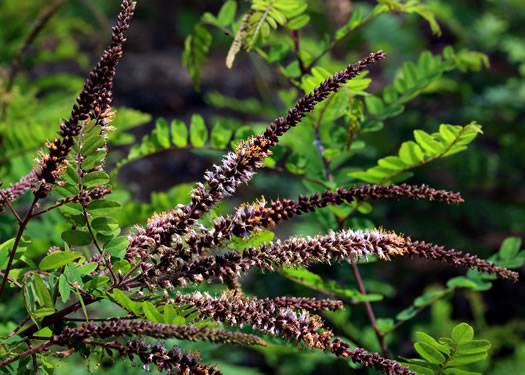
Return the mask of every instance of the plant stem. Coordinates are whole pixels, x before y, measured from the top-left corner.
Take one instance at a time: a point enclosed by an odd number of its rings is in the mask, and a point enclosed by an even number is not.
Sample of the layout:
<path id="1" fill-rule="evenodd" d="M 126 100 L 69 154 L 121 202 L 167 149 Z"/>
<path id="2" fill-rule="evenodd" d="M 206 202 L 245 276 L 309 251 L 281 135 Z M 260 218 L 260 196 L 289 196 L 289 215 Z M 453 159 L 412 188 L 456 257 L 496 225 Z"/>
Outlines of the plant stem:
<path id="1" fill-rule="evenodd" d="M 39 375 L 38 364 L 37 360 L 36 353 L 32 353 L 31 355 L 32 357 L 32 361 L 34 370 L 36 375 Z M 31 350 L 32 346 L 29 342 L 29 347 Z"/>
<path id="2" fill-rule="evenodd" d="M 289 170 L 284 168 L 278 167 L 270 167 L 266 166 L 266 170 L 274 171 L 279 173 L 292 175 L 305 180 L 318 184 L 322 186 L 326 189 L 330 189 L 332 187 L 328 185 L 327 186 L 326 182 L 313 178 L 312 178 L 305 174 L 298 174 L 290 172 Z"/>
<path id="3" fill-rule="evenodd" d="M 30 318 L 31 317 L 27 316 L 11 333 L 6 337 L 9 338 L 15 335 L 30 319 Z"/>
<path id="4" fill-rule="evenodd" d="M 351 33 L 357 30 L 371 21 L 377 17 L 380 13 L 376 14 L 372 14 L 368 16 L 365 20 L 356 27 L 347 31 L 344 35 L 337 39 L 336 39 L 328 46 L 316 57 L 305 67 L 305 72 L 309 72 L 316 63 L 325 55 L 338 45 L 338 44 L 351 35 Z"/>
<path id="5" fill-rule="evenodd" d="M 446 293 L 442 295 L 437 298 L 433 299 L 432 300 L 416 309 L 415 312 L 417 314 L 422 311 L 427 307 L 431 305 L 437 301 L 454 292 L 455 288 L 452 288 Z M 389 334 L 395 330 L 403 324 L 409 320 L 398 320 L 392 328 L 383 332 L 382 335 L 386 337 Z"/>
<path id="6" fill-rule="evenodd" d="M 8 263 L 5 271 L 0 289 L 0 298 L 2 297 L 8 277 L 10 271 L 12 266 L 15 254 L 27 224 L 32 217 L 32 212 L 39 198 L 35 196 L 28 212 L 25 218 L 19 226 L 19 229 L 9 257 Z"/>
<path id="7" fill-rule="evenodd" d="M 89 233 L 92 238 L 94 244 L 103 260 L 113 279 L 114 285 L 118 284 L 118 280 L 116 276 L 112 267 L 112 265 L 109 260 L 105 257 L 105 253 L 104 252 L 100 247 L 92 230 L 84 203 L 83 202 L 82 207 L 83 215 L 86 221 L 86 225 L 88 229 Z"/>
<path id="8" fill-rule="evenodd" d="M 334 94 L 331 94 L 326 100 L 323 107 L 321 108 L 319 116 L 314 127 L 314 133 L 315 139 L 317 144 L 316 145 L 322 161 L 327 180 L 328 182 L 333 182 L 333 176 L 330 169 L 330 161 L 325 157 L 324 148 L 319 131 L 324 114 L 329 104 L 334 97 Z M 315 113 L 311 114 L 315 117 Z"/>
<path id="9" fill-rule="evenodd" d="M 15 217 L 19 225 L 23 224 L 22 223 L 22 220 L 16 211 L 11 204 L 8 198 L 2 190 L 0 190 L 0 194 L 2 198 L 6 203 L 6 204 L 9 208 Z M 1 187 L 2 183 L 0 180 L 0 185 Z"/>
<path id="10" fill-rule="evenodd" d="M 71 313 L 76 311 L 81 308 L 81 303 L 78 301 L 71 305 L 51 315 L 44 317 L 40 325 L 40 328 L 34 324 L 26 329 L 20 333 L 20 336 L 27 337 L 33 334 L 42 328 L 44 328 L 54 323 L 63 319 L 67 315 Z M 86 306 L 97 301 L 99 299 L 85 299 L 84 302 Z"/>
<path id="11" fill-rule="evenodd" d="M 375 315 L 370 302 L 368 301 L 363 301 L 370 321 L 373 327 L 378 340 L 381 347 L 382 353 L 385 358 L 389 358 L 389 352 L 384 338 L 384 334 L 380 332 L 377 327 L 377 323 Z M 352 268 L 360 293 L 366 297 L 367 293 L 360 274 L 357 264 L 353 261 L 351 261 Z"/>

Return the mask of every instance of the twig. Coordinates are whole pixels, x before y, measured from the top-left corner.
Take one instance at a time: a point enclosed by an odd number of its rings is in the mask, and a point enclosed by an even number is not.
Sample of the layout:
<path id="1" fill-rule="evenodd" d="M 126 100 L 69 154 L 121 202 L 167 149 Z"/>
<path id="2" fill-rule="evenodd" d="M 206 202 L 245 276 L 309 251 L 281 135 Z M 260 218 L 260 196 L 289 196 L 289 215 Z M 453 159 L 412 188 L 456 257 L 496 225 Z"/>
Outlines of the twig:
<path id="1" fill-rule="evenodd" d="M 40 352 L 47 350 L 48 348 L 51 344 L 50 342 L 46 342 L 46 343 L 40 345 L 32 348 L 24 352 L 0 362 L 0 367 L 3 367 L 24 357 Z"/>
<path id="2" fill-rule="evenodd" d="M 316 285 L 309 284 L 301 280 L 302 279 L 295 278 L 284 273 L 280 273 L 284 276 L 290 280 L 294 282 L 304 286 L 308 288 L 319 292 L 332 297 L 335 297 L 341 300 L 350 304 L 356 305 L 361 303 L 361 301 L 359 301 L 340 295 L 336 292 L 318 287 L 314 286 Z"/>
<path id="3" fill-rule="evenodd" d="M 34 324 L 26 329 L 20 333 L 20 336 L 25 337 L 30 336 L 42 328 L 44 328 L 63 319 L 67 315 L 71 313 L 75 312 L 81 308 L 81 303 L 78 301 L 53 314 L 45 317 L 40 324 L 40 327 Z M 86 306 L 99 300 L 97 299 L 85 299 L 84 303 Z"/>
<path id="4" fill-rule="evenodd" d="M 442 295 L 441 295 L 437 298 L 433 299 L 430 301 L 419 307 L 415 310 L 415 314 L 417 314 L 440 299 L 441 299 L 448 295 L 453 293 L 455 288 L 453 288 L 448 291 Z M 389 334 L 406 322 L 409 320 L 400 320 L 395 323 L 393 327 L 383 332 L 382 335 L 385 336 Z"/>
<path id="5" fill-rule="evenodd" d="M 65 204 L 69 203 L 71 203 L 64 200 L 46 209 L 40 211 L 33 214 L 33 218 L 34 217 L 41 215 L 50 211 L 56 208 L 60 207 Z"/>
<path id="6" fill-rule="evenodd" d="M 377 327 L 377 323 L 375 315 L 370 302 L 368 301 L 363 301 L 370 321 L 373 327 L 378 340 L 381 347 L 382 353 L 385 358 L 389 358 L 389 352 L 384 338 L 384 334 L 380 332 Z M 353 261 L 351 261 L 352 270 L 356 279 L 357 284 L 361 294 L 365 296 L 367 295 L 367 293 L 362 280 L 357 264 Z"/>
<path id="7" fill-rule="evenodd" d="M 372 14 L 356 27 L 353 29 L 349 30 L 342 36 L 338 39 L 336 39 L 328 46 L 316 57 L 305 67 L 305 73 L 309 72 L 316 63 L 326 54 L 334 48 L 341 42 L 349 36 L 351 35 L 351 33 L 357 30 L 371 21 L 377 17 L 380 13 L 376 14 Z"/>
<path id="8" fill-rule="evenodd" d="M 114 285 L 118 284 L 118 280 L 115 274 L 111 264 L 110 262 L 105 256 L 104 252 L 99 245 L 93 232 L 90 224 L 89 221 L 88 215 L 85 207 L 85 203 L 83 203 L 82 206 L 83 215 L 86 221 L 86 225 L 90 235 L 92 238 L 94 244 L 102 258 L 113 279 Z"/>
<path id="9" fill-rule="evenodd" d="M 100 346 L 107 348 L 113 349 L 121 351 L 124 349 L 124 346 L 114 342 L 102 342 L 96 341 L 89 339 L 85 339 L 81 341 L 86 344 Z"/>
<path id="10" fill-rule="evenodd" d="M 23 287 L 20 283 L 13 279 L 9 277 L 7 277 L 8 281 L 9 281 L 19 288 L 22 289 Z M 0 272 L 0 276 L 3 277 L 5 277 L 5 273 L 4 272 Z"/>
<path id="11" fill-rule="evenodd" d="M 8 335 L 6 339 L 7 339 L 15 335 L 30 319 L 30 317 L 28 315 L 9 335 Z"/>
<path id="12" fill-rule="evenodd" d="M 313 178 L 312 178 L 305 174 L 294 173 L 284 168 L 278 167 L 272 167 L 266 166 L 265 169 L 267 170 L 274 171 L 279 173 L 291 175 L 320 185 L 324 187 L 325 189 L 329 189 L 333 187 L 327 184 L 326 183 L 326 182 Z"/>
<path id="13" fill-rule="evenodd" d="M 300 56 L 300 52 L 301 48 L 300 49 L 299 31 L 297 30 L 292 30 L 294 31 L 289 31 L 292 38 L 294 42 L 295 51 L 296 51 L 297 58 L 301 73 L 301 76 L 304 76 L 307 72 L 305 68 L 304 62 L 302 60 Z"/>

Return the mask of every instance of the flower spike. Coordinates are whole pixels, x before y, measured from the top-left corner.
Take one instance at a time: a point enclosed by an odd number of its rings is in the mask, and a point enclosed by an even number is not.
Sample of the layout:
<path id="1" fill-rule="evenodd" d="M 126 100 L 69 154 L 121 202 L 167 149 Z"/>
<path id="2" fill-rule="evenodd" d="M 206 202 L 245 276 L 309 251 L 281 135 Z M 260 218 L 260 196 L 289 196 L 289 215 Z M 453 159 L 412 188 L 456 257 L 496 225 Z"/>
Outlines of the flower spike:
<path id="1" fill-rule="evenodd" d="M 124 34 L 129 27 L 129 23 L 134 13 L 136 2 L 129 0 L 123 0 L 121 7 L 121 12 L 118 16 L 117 25 L 113 27 L 112 39 L 111 43 L 89 75 L 82 90 L 77 98 L 77 104 L 73 106 L 70 118 L 60 125 L 60 136 L 47 144 L 48 153 L 42 153 L 35 171 L 38 180 L 43 183 L 35 194 L 40 197 L 46 196 L 49 191 L 47 184 L 52 185 L 57 183 L 57 172 L 61 170 L 63 163 L 75 142 L 74 137 L 79 134 L 83 122 L 89 119 L 95 119 L 98 125 L 106 125 L 106 116 L 111 116 L 110 107 L 112 100 L 112 86 L 117 64 L 123 55 L 123 45 L 126 40 Z"/>
<path id="2" fill-rule="evenodd" d="M 375 256 L 388 261 L 392 256 L 414 255 L 422 257 L 429 257 L 470 268 L 475 268 L 482 272 L 495 273 L 500 277 L 516 281 L 518 277 L 517 273 L 496 265 L 492 262 L 483 260 L 472 255 L 453 250 L 445 251 L 442 247 L 422 242 L 412 242 L 409 237 L 405 237 L 381 230 L 354 231 L 350 230 L 338 232 L 332 232 L 328 235 L 311 238 L 292 238 L 284 242 L 277 241 L 255 248 L 250 248 L 241 253 L 231 252 L 222 255 L 203 257 L 190 263 L 180 261 L 176 261 L 169 265 L 165 265 L 166 273 L 155 273 L 153 268 L 142 276 L 146 283 L 159 284 L 163 286 L 167 283 L 172 286 L 183 286 L 189 283 L 198 284 L 212 277 L 217 277 L 221 279 L 237 276 L 253 267 L 272 271 L 276 268 L 297 266 L 301 265 L 306 266 L 316 263 L 331 263 L 345 260 L 352 261 Z"/>
<path id="3" fill-rule="evenodd" d="M 127 253 L 128 260 L 134 261 L 137 257 L 144 259 L 155 252 L 161 246 L 170 246 L 173 234 L 183 235 L 188 232 L 202 216 L 224 198 L 233 194 L 238 186 L 250 180 L 257 169 L 262 167 L 264 159 L 271 154 L 270 148 L 277 145 L 279 137 L 291 128 L 297 125 L 305 115 L 313 110 L 316 104 L 326 99 L 330 94 L 338 91 L 341 86 L 351 79 L 355 77 L 368 66 L 387 57 L 384 52 L 378 51 L 355 63 L 350 65 L 344 70 L 325 80 L 309 94 L 300 99 L 294 108 L 290 109 L 286 118 L 281 117 L 272 122 L 264 132 L 241 143 L 235 152 L 228 153 L 224 158 L 221 166 L 214 165 L 213 171 L 207 171 L 204 176 L 207 186 L 201 183 L 197 184 L 191 195 L 191 202 L 187 205 L 179 205 L 177 209 L 162 215 L 154 216 L 145 228 L 137 228 L 138 233 L 130 236 L 130 242 Z"/>

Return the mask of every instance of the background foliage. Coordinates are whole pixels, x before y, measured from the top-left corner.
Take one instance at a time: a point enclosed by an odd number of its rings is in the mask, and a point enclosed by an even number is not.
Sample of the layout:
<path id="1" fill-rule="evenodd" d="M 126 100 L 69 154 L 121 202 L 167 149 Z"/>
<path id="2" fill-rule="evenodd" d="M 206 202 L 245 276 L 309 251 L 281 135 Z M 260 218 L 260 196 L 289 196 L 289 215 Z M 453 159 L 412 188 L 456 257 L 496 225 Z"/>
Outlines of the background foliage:
<path id="1" fill-rule="evenodd" d="M 263 194 L 268 198 L 287 197 L 362 182 L 384 183 L 406 181 L 461 191 L 467 203 L 456 207 L 423 202 L 358 203 L 322 210 L 280 226 L 275 236 L 315 234 L 337 228 L 343 218 L 351 228 L 368 228 L 380 225 L 423 239 L 493 258 L 505 266 L 521 267 L 524 259 L 519 240 L 525 229 L 524 159 L 525 65 L 525 5 L 518 0 L 476 2 L 414 1 L 272 1 L 199 3 L 181 5 L 162 0 L 141 5 L 130 33 L 125 59 L 119 67 L 114 90 L 118 113 L 107 162 L 112 166 L 113 197 L 123 206 L 116 216 L 121 229 L 143 222 L 151 215 L 186 200 L 193 181 L 228 148 L 257 131 L 333 72 L 372 50 L 382 49 L 390 55 L 388 63 L 353 81 L 321 106 L 297 128 L 288 133 L 263 172 L 235 198 L 250 202 Z M 454 337 L 453 327 L 464 320 L 474 327 L 477 339 L 491 341 L 487 359 L 465 369 L 491 374 L 518 374 L 523 365 L 525 327 L 523 305 L 516 302 L 525 295 L 524 285 L 493 281 L 479 275 L 428 262 L 402 260 L 387 264 L 370 262 L 360 265 L 368 296 L 358 291 L 349 265 L 284 271 L 283 275 L 250 275 L 242 280 L 245 292 L 260 296 L 298 295 L 311 296 L 321 290 L 341 298 L 373 301 L 379 333 L 397 329 L 385 337 L 393 356 L 428 358 L 421 354 L 430 337 Z M 69 1 L 45 27 L 24 58 L 22 70 L 9 93 L 0 90 L 0 101 L 9 101 L 7 116 L 1 123 L 0 180 L 13 183 L 32 166 L 32 156 L 56 131 L 58 118 L 65 117 L 82 84 L 84 73 L 98 55 L 90 52 L 104 47 L 107 27 L 119 2 Z M 210 362 L 218 362 L 224 373 L 259 374 L 330 373 L 349 370 L 347 363 L 324 355 L 273 344 L 257 351 L 198 344 Z M 37 1 L 4 0 L 0 6 L 0 77 L 5 78 L 33 19 L 42 11 Z M 322 315 L 337 333 L 370 350 L 381 350 L 362 304 L 346 304 L 346 310 Z M 39 260 L 49 246 L 64 244 L 59 234 L 66 229 L 58 212 L 49 213 L 53 219 L 29 225 L 28 234 L 33 238 L 24 255 Z M 1 335 L 9 333 L 25 309 L 21 300 L 2 311 Z M 14 218 L 0 215 L 0 244 L 13 237 Z M 109 374 L 129 371 L 105 362 L 101 365 Z M 72 362 L 57 363 L 57 374 L 71 371 Z M 241 201 L 229 201 L 230 209 Z M 445 124 L 462 124 L 462 129 Z M 99 365 L 91 360 L 90 369 Z"/>

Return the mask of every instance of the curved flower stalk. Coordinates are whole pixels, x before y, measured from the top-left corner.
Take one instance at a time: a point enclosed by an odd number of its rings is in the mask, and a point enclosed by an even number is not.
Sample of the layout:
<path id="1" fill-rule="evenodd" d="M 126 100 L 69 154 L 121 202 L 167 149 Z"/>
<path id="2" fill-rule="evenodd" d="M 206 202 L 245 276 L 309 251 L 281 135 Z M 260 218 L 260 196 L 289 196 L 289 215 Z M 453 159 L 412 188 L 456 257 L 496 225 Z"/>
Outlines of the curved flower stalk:
<path id="1" fill-rule="evenodd" d="M 497 266 L 494 262 L 485 260 L 471 254 L 452 249 L 450 250 L 445 250 L 443 246 L 439 246 L 421 241 L 417 241 L 407 245 L 405 254 L 411 256 L 416 256 L 444 262 L 475 270 L 492 274 L 496 274 L 499 278 L 506 279 L 516 282 L 518 281 L 518 273 L 503 267 Z"/>
<path id="2" fill-rule="evenodd" d="M 345 260 L 354 261 L 374 256 L 387 260 L 392 256 L 416 255 L 422 257 L 429 257 L 470 268 L 474 268 L 484 272 L 493 273 L 500 277 L 516 281 L 518 277 L 517 273 L 496 265 L 492 262 L 486 261 L 472 255 L 453 250 L 445 251 L 442 247 L 422 242 L 412 242 L 409 237 L 403 237 L 392 232 L 381 230 L 356 231 L 350 230 L 338 232 L 332 232 L 328 235 L 311 238 L 292 238 L 284 242 L 278 241 L 255 248 L 248 249 L 241 253 L 231 252 L 222 255 L 203 257 L 190 263 L 175 260 L 166 273 L 154 275 L 150 272 L 144 274 L 144 281 L 148 283 L 159 284 L 165 287 L 183 286 L 189 283 L 198 284 L 212 277 L 217 277 L 221 280 L 238 276 L 253 267 L 273 271 L 277 268 L 302 265 L 306 266 L 316 263 L 331 263 Z"/>
<path id="3" fill-rule="evenodd" d="M 144 341 L 135 340 L 127 343 L 126 346 L 118 349 L 121 355 L 127 355 L 132 362 L 136 362 L 134 356 L 137 356 L 144 364 L 144 369 L 150 371 L 150 364 L 155 364 L 161 372 L 164 370 L 169 373 L 176 372 L 180 374 L 211 375 L 222 375 L 222 373 L 213 366 L 204 365 L 200 362 L 197 354 L 183 353 L 180 348 L 174 347 L 168 351 L 164 345 L 160 342 L 155 345 L 146 344 Z"/>
<path id="4" fill-rule="evenodd" d="M 294 297 L 283 297 L 259 299 L 256 297 L 249 297 L 239 293 L 226 292 L 220 298 L 227 304 L 229 300 L 242 301 L 242 304 L 252 304 L 258 306 L 262 310 L 270 311 L 272 312 L 282 308 L 291 309 L 291 310 L 328 311 L 342 310 L 344 307 L 342 301 L 337 300 Z M 214 307 L 207 302 L 215 299 L 210 294 L 206 293 L 196 292 L 192 294 L 182 294 L 178 292 L 174 299 L 170 299 L 165 303 L 188 304 L 199 308 L 199 311 L 203 312 L 203 309 L 211 313 Z"/>
<path id="5" fill-rule="evenodd" d="M 352 359 L 353 361 L 389 374 L 416 374 L 396 362 L 383 358 L 377 354 L 368 354 L 361 348 L 349 349 L 351 345 L 334 336 L 331 331 L 322 329 L 323 325 L 320 317 L 304 310 L 297 312 L 288 307 L 282 308 L 267 301 L 245 297 L 237 293 L 225 292 L 219 298 L 214 298 L 207 294 L 197 293 L 190 295 L 177 294 L 175 302 L 183 304 L 190 304 L 201 313 L 200 318 L 209 318 L 233 326 L 249 326 L 253 329 L 267 335 L 277 336 L 289 340 L 295 340 L 297 344 L 312 348 L 330 352 L 339 357 L 346 357 Z"/>
<path id="6" fill-rule="evenodd" d="M 285 199 L 273 201 L 267 207 L 266 200 L 262 200 L 250 205 L 242 205 L 233 216 L 215 218 L 211 229 L 200 227 L 200 233 L 193 231 L 184 239 L 187 245 L 183 247 L 183 241 L 179 238 L 171 248 L 163 250 L 157 268 L 162 269 L 165 263 L 169 263 L 169 259 L 177 258 L 188 259 L 200 254 L 213 247 L 224 246 L 233 236 L 246 237 L 252 232 L 272 228 L 283 220 L 290 219 L 295 215 L 312 212 L 318 208 L 322 208 L 331 205 L 340 205 L 346 202 L 351 203 L 354 199 L 363 200 L 368 198 L 375 199 L 399 199 L 403 197 L 443 201 L 450 204 L 458 204 L 464 202 L 459 193 L 455 193 L 444 190 L 437 190 L 425 185 L 418 186 L 405 184 L 384 186 L 367 184 L 359 187 L 353 186 L 349 188 L 340 187 L 334 192 L 326 190 L 320 193 L 315 193 L 308 197 L 300 195 L 297 201 Z"/>
<path id="7" fill-rule="evenodd" d="M 214 343 L 221 343 L 247 345 L 256 345 L 267 346 L 266 342 L 259 337 L 254 335 L 196 326 L 153 323 L 149 321 L 132 321 L 120 320 L 118 321 L 106 322 L 100 325 L 93 323 L 83 324 L 76 328 L 64 328 L 60 335 L 56 335 L 51 338 L 51 341 L 59 345 L 67 345 L 91 337 L 108 338 L 140 335 L 163 339 L 168 339 L 172 338 L 191 341 L 208 341 Z"/>
<path id="8" fill-rule="evenodd" d="M 47 153 L 41 152 L 37 160 L 38 165 L 35 170 L 36 176 L 42 184 L 35 194 L 40 197 L 46 196 L 51 186 L 57 184 L 57 179 L 63 170 L 65 160 L 75 142 L 74 138 L 78 135 L 84 122 L 89 119 L 94 119 L 97 125 L 105 125 L 111 119 L 112 85 L 117 65 L 123 54 L 123 45 L 126 40 L 124 34 L 129 27 L 129 23 L 134 13 L 136 3 L 129 0 L 124 0 L 121 6 L 122 10 L 118 17 L 117 25 L 112 28 L 112 41 L 109 47 L 105 51 L 97 64 L 90 73 L 78 97 L 71 113 L 70 118 L 60 125 L 60 137 L 46 144 Z"/>
<path id="9" fill-rule="evenodd" d="M 234 152 L 228 153 L 224 158 L 221 166 L 215 165 L 212 171 L 207 171 L 204 176 L 207 186 L 200 182 L 191 194 L 191 202 L 187 205 L 181 205 L 175 210 L 153 217 L 145 228 L 137 228 L 138 233 L 130 236 L 130 243 L 127 253 L 128 260 L 143 259 L 155 253 L 159 246 L 170 246 L 174 234 L 182 235 L 190 231 L 198 219 L 222 199 L 233 194 L 238 186 L 250 180 L 257 169 L 263 166 L 263 160 L 271 154 L 270 148 L 277 145 L 281 136 L 292 127 L 296 126 L 306 114 L 312 111 L 316 104 L 324 100 L 332 93 L 337 92 L 340 87 L 349 80 L 355 77 L 368 66 L 386 57 L 384 52 L 378 51 L 355 63 L 350 65 L 344 70 L 325 80 L 311 93 L 300 99 L 294 108 L 290 109 L 286 118 L 281 117 L 272 122 L 264 132 L 241 143 Z"/>

